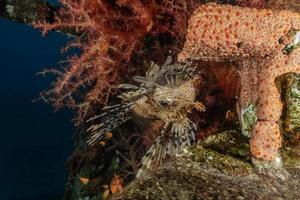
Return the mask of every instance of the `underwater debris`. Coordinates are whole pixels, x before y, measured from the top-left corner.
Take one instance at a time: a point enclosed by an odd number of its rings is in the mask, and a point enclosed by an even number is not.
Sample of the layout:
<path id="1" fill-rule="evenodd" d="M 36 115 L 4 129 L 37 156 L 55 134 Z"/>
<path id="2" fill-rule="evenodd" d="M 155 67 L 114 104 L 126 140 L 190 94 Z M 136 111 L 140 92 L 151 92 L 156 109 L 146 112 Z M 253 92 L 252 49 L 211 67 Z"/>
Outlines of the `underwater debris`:
<path id="1" fill-rule="evenodd" d="M 244 110 L 249 102 L 257 106 L 257 115 L 258 119 L 256 123 L 253 127 L 250 143 L 250 149 L 252 154 L 255 158 L 267 161 L 272 161 L 276 159 L 282 140 L 279 127 L 280 119 L 282 112 L 282 105 L 280 93 L 275 83 L 275 78 L 283 74 L 291 72 L 300 72 L 300 53 L 299 48 L 294 48 L 288 55 L 281 53 L 287 44 L 294 43 L 296 37 L 289 37 L 290 30 L 298 30 L 300 27 L 300 14 L 289 11 L 246 8 L 235 6 L 211 4 L 206 4 L 198 8 L 190 19 L 187 38 L 183 51 L 179 54 L 178 59 L 184 61 L 189 59 L 206 61 L 223 62 L 233 61 L 238 66 L 241 82 L 240 94 L 238 101 L 238 109 L 239 115 Z"/>
<path id="2" fill-rule="evenodd" d="M 91 133 L 88 142 L 91 147 L 98 141 L 104 138 L 105 133 L 119 126 L 126 121 L 135 116 L 147 119 L 162 120 L 164 124 L 159 135 L 156 139 L 154 143 L 149 149 L 141 161 L 141 167 L 137 175 L 139 177 L 144 169 L 156 167 L 161 164 L 166 157 L 172 157 L 176 154 L 181 152 L 185 148 L 192 145 L 196 142 L 195 132 L 197 128 L 195 125 L 187 116 L 193 107 L 197 107 L 197 110 L 205 111 L 204 107 L 201 103 L 196 101 L 196 89 L 193 82 L 199 78 L 196 73 L 196 67 L 191 67 L 191 63 L 182 64 L 178 63 L 171 64 L 171 57 L 168 57 L 167 61 L 161 66 L 152 63 L 151 67 L 145 77 L 136 76 L 132 79 L 141 85 L 138 86 L 129 84 L 121 84 L 118 88 L 128 90 L 118 95 L 123 101 L 123 103 L 115 105 L 104 107 L 102 113 L 88 120 L 88 122 L 94 123 L 86 130 Z"/>

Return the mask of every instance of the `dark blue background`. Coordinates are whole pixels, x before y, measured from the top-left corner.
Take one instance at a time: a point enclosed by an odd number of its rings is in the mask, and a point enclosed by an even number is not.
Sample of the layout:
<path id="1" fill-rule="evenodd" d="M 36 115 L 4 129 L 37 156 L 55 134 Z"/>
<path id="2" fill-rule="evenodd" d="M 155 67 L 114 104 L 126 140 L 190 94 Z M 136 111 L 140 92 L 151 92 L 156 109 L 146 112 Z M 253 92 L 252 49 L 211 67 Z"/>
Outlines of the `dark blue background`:
<path id="1" fill-rule="evenodd" d="M 71 113 L 67 112 L 57 112 L 56 114 L 50 106 L 41 102 L 33 103 L 32 100 L 37 97 L 40 91 L 48 87 L 52 80 L 51 77 L 46 78 L 37 76 L 35 74 L 47 67 L 58 66 L 58 62 L 65 58 L 60 54 L 60 48 L 65 45 L 68 39 L 63 35 L 56 33 L 51 33 L 46 37 L 42 37 L 40 32 L 29 26 L 19 24 L 0 19 L 0 135 L 0 200 L 45 200 L 49 199 L 53 200 L 60 199 L 63 193 L 67 175 L 65 166 L 65 162 L 72 151 L 73 143 L 72 138 L 74 129 L 70 121 L 72 117 Z"/>

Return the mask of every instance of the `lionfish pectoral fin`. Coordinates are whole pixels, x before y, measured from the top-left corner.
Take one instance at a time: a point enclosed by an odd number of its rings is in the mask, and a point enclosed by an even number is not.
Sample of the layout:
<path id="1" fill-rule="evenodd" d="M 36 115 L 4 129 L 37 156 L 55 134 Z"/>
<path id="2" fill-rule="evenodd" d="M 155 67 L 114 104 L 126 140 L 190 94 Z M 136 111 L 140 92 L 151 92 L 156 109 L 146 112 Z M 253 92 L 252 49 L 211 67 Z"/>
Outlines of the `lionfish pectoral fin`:
<path id="1" fill-rule="evenodd" d="M 166 155 L 171 153 L 168 151 L 170 151 L 172 147 L 169 143 L 170 141 L 168 137 L 166 135 L 165 137 L 165 132 L 167 129 L 169 125 L 169 122 L 167 122 L 162 129 L 160 134 L 156 139 L 153 145 L 151 146 L 143 157 L 139 164 L 139 169 L 136 175 L 137 178 L 142 176 L 147 169 L 151 169 L 153 166 L 157 166 L 160 165 L 166 156 Z"/>
<path id="2" fill-rule="evenodd" d="M 126 90 L 131 89 L 135 90 L 139 89 L 139 87 L 135 85 L 129 84 L 120 84 L 118 87 L 118 89 L 128 89 Z"/>
<path id="3" fill-rule="evenodd" d="M 181 121 L 175 121 L 172 125 L 171 131 L 174 136 L 174 141 L 176 144 L 176 149 L 177 153 L 179 153 L 183 151 L 183 149 L 184 149 L 191 146 L 196 143 L 196 138 L 195 133 L 197 129 L 196 125 L 191 121 L 187 118 Z"/>
<path id="4" fill-rule="evenodd" d="M 99 115 L 97 115 L 86 121 L 88 122 L 95 121 L 99 121 L 99 123 L 96 123 L 90 126 L 87 130 L 91 135 L 90 136 L 87 142 L 89 146 L 93 146 L 95 143 L 104 138 L 105 134 L 116 128 L 131 118 L 129 113 L 133 108 L 135 104 L 135 102 L 131 102 L 129 103 L 123 104 L 119 104 L 112 106 L 110 106 L 103 108 L 103 112 Z"/>
<path id="5" fill-rule="evenodd" d="M 136 178 L 140 177 L 144 174 L 147 169 L 151 169 L 160 165 L 161 165 L 167 156 L 173 157 L 177 154 L 181 153 L 184 149 L 193 145 L 196 141 L 195 132 L 197 129 L 195 124 L 188 119 L 178 122 L 177 121 L 173 122 L 171 127 L 169 136 L 166 136 L 165 133 L 170 123 L 166 123 L 166 124 L 162 130 L 160 136 L 157 137 L 154 143 L 147 152 L 142 159 L 140 163 L 140 167 L 137 173 Z"/>
<path id="6" fill-rule="evenodd" d="M 159 166 L 162 162 L 167 153 L 166 154 L 167 150 L 166 143 L 168 143 L 168 139 L 166 136 L 160 135 L 162 136 L 157 137 L 154 144 L 151 146 L 147 152 L 143 157 L 139 165 L 141 165 L 140 166 L 136 175 L 137 178 L 141 177 L 147 170 L 153 168 L 153 166 Z"/>

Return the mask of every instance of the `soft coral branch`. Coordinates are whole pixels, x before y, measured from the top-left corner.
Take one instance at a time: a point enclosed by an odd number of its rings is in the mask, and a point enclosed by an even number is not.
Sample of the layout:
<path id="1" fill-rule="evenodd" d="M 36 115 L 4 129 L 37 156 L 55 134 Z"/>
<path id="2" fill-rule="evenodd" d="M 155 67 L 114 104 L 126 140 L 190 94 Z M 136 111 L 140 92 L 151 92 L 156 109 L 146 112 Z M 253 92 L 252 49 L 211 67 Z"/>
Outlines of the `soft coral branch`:
<path id="1" fill-rule="evenodd" d="M 69 59 L 70 66 L 64 69 L 64 72 L 59 76 L 53 85 L 52 89 L 43 94 L 55 107 L 59 108 L 66 105 L 71 108 L 77 109 L 80 113 L 80 120 L 85 119 L 94 105 L 106 103 L 109 94 L 114 90 L 116 85 L 120 82 L 120 73 L 119 69 L 122 62 L 129 60 L 131 53 L 141 36 L 150 29 L 146 27 L 151 23 L 151 14 L 142 3 L 136 0 L 132 1 L 117 1 L 87 0 L 89 1 L 79 0 L 75 1 L 69 0 L 61 0 L 63 7 L 59 10 L 54 23 L 36 22 L 34 26 L 42 29 L 44 35 L 51 30 L 65 28 L 75 29 L 80 37 L 67 46 L 70 47 L 78 47 L 82 49 L 82 54 L 78 57 L 73 57 Z"/>
<path id="2" fill-rule="evenodd" d="M 166 34 L 178 44 L 182 44 L 187 26 L 187 21 L 195 4 L 192 0 L 164 0 L 160 1 L 156 0 L 60 0 L 62 7 L 57 13 L 54 19 L 54 23 L 40 22 L 35 22 L 34 27 L 42 29 L 43 34 L 47 34 L 50 30 L 65 29 L 71 29 L 76 31 L 78 38 L 69 44 L 66 49 L 75 47 L 82 49 L 82 54 L 77 57 L 75 56 L 69 59 L 69 67 L 64 68 L 63 72 L 59 76 L 51 89 L 41 95 L 57 108 L 65 106 L 77 110 L 79 114 L 77 118 L 79 122 L 87 118 L 92 112 L 96 106 L 106 104 L 110 95 L 116 91 L 116 86 L 122 81 L 133 74 L 139 67 L 133 68 L 128 65 L 133 53 L 142 54 L 138 50 L 143 46 L 141 42 L 146 35 L 156 36 L 162 34 Z"/>

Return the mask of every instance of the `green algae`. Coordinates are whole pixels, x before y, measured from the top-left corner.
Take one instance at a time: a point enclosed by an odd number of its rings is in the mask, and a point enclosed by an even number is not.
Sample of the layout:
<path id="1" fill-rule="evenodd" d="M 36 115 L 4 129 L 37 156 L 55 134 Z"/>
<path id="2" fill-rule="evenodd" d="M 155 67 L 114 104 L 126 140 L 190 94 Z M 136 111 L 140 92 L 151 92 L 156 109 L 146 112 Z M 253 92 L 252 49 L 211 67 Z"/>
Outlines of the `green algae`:
<path id="1" fill-rule="evenodd" d="M 252 130 L 253 126 L 257 121 L 258 120 L 256 107 L 251 103 L 248 103 L 246 107 L 246 108 L 241 111 L 241 122 L 242 134 L 245 136 L 250 138 L 252 133 Z"/>
<path id="2" fill-rule="evenodd" d="M 282 153 L 282 157 L 284 162 L 283 163 L 285 168 L 300 168 L 300 146 L 299 144 L 295 144 L 297 145 L 294 145 L 285 149 Z"/>
<path id="3" fill-rule="evenodd" d="M 286 45 L 283 50 L 282 52 L 285 54 L 289 54 L 290 53 L 294 50 L 300 47 L 300 31 L 298 30 L 290 30 L 287 35 L 287 37 L 293 37 L 292 42 Z"/>
<path id="4" fill-rule="evenodd" d="M 281 87 L 281 93 L 283 97 L 285 107 L 284 110 L 282 120 L 282 125 L 287 137 L 295 136 L 295 135 L 300 133 L 300 75 L 292 73 L 288 73 L 278 78 L 277 83 L 279 83 Z"/>
<path id="5" fill-rule="evenodd" d="M 190 152 L 195 162 L 204 164 L 212 168 L 214 168 L 228 174 L 240 175 L 244 175 L 248 174 L 252 172 L 252 167 L 249 161 L 250 161 L 249 148 L 248 139 L 241 134 L 239 130 L 231 130 L 225 130 L 210 136 L 203 141 L 198 144 L 195 148 L 191 148 Z"/>
<path id="6" fill-rule="evenodd" d="M 220 153 L 232 156 L 238 158 L 245 161 L 249 161 L 250 160 L 249 147 L 249 138 L 246 137 L 242 135 L 240 130 L 237 130 L 234 129 L 230 130 L 225 130 L 210 136 L 203 141 L 199 142 L 203 147 L 212 149 Z"/>
<path id="7" fill-rule="evenodd" d="M 192 156 L 192 160 L 201 164 L 201 163 L 207 165 L 211 167 L 219 170 L 224 173 L 233 175 L 238 176 L 243 175 L 247 175 L 251 173 L 253 169 L 250 163 L 244 162 L 231 156 L 222 154 L 210 149 L 206 149 L 200 145 L 197 146 L 197 147 L 191 150 Z"/>

